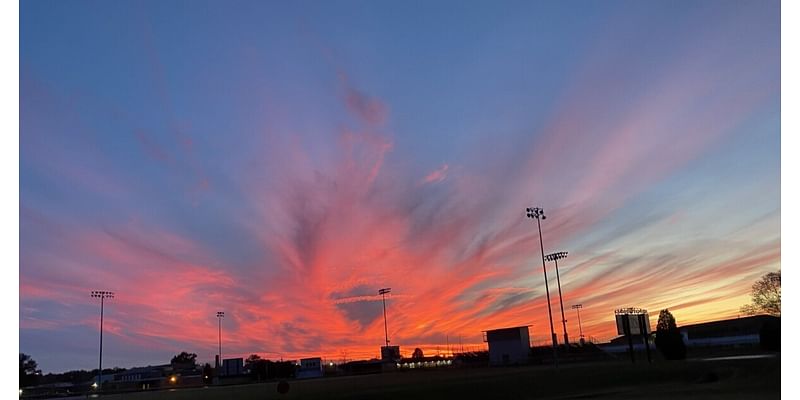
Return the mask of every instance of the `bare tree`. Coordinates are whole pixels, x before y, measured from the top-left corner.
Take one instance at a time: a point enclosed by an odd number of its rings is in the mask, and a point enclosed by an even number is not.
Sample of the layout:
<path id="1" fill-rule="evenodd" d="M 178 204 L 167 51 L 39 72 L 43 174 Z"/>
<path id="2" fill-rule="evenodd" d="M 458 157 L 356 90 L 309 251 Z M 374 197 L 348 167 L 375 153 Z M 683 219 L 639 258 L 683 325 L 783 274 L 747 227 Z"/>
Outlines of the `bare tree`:
<path id="1" fill-rule="evenodd" d="M 764 275 L 757 281 L 753 284 L 751 293 L 752 303 L 741 307 L 741 312 L 748 315 L 765 314 L 776 316 L 781 316 L 781 273 L 780 270 L 776 272 L 771 272 Z"/>

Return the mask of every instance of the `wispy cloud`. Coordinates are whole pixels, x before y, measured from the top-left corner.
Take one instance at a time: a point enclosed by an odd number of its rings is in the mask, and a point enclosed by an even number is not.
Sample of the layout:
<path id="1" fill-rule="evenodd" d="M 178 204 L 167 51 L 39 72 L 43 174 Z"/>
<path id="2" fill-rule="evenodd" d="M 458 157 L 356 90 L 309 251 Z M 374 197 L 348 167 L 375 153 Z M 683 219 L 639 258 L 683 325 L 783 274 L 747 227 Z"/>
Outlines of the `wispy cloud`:
<path id="1" fill-rule="evenodd" d="M 423 179 L 421 183 L 426 184 L 431 184 L 440 182 L 447 178 L 448 171 L 449 167 L 447 164 L 443 164 L 442 166 L 426 175 Z"/>
<path id="2" fill-rule="evenodd" d="M 24 73 L 21 84 L 20 346 L 33 346 L 43 337 L 64 340 L 63 349 L 34 357 L 44 365 L 55 365 L 56 358 L 94 366 L 84 350 L 97 327 L 97 307 L 88 291 L 103 288 L 118 293 L 106 306 L 111 355 L 132 356 L 151 348 L 141 362 L 161 362 L 178 351 L 191 350 L 207 361 L 216 353 L 217 311 L 227 312 L 223 324 L 226 354 L 280 356 L 372 357 L 384 339 L 380 287 L 392 287 L 387 303 L 389 337 L 394 344 L 427 350 L 459 336 L 466 345 L 482 346 L 481 330 L 530 323 L 534 338 L 548 337 L 547 307 L 536 223 L 525 218 L 524 207 L 543 206 L 549 218 L 542 222 L 544 251 L 569 250 L 570 256 L 559 266 L 565 306 L 581 302 L 584 332 L 604 340 L 614 335 L 613 308 L 628 306 L 647 307 L 656 319 L 658 309 L 670 307 L 682 323 L 735 315 L 757 276 L 780 266 L 779 200 L 732 216 L 729 203 L 772 195 L 772 183 L 701 188 L 691 178 L 726 144 L 749 131 L 764 109 L 771 110 L 779 95 L 773 60 L 780 54 L 752 39 L 728 47 L 725 34 L 748 19 L 746 14 L 727 15 L 701 40 L 682 40 L 665 54 L 617 40 L 619 35 L 601 35 L 589 41 L 541 121 L 517 120 L 530 134 L 518 135 L 496 127 L 485 143 L 446 154 L 420 155 L 435 144 L 415 135 L 408 107 L 433 107 L 412 92 L 395 93 L 342 62 L 303 66 L 312 80 L 307 98 L 287 89 L 271 74 L 288 73 L 276 60 L 247 66 L 247 84 L 270 80 L 270 90 L 241 94 L 234 107 L 210 102 L 221 115 L 180 117 L 191 106 L 168 82 L 172 70 L 152 38 L 145 41 L 146 74 L 165 117 L 145 122 L 133 111 L 94 100 L 74 105 L 58 90 Z M 552 265 L 547 265 L 553 312 L 560 313 Z M 237 112 L 255 99 L 266 99 L 263 113 Z M 759 60 L 730 65 L 745 48 Z M 112 140 L 98 133 L 117 125 L 123 126 Z M 225 138 L 212 140 L 219 126 L 225 127 Z M 513 145 L 500 146 L 506 137 L 515 139 Z M 621 57 L 634 49 L 638 58 Z M 571 332 L 577 321 L 567 315 Z"/>

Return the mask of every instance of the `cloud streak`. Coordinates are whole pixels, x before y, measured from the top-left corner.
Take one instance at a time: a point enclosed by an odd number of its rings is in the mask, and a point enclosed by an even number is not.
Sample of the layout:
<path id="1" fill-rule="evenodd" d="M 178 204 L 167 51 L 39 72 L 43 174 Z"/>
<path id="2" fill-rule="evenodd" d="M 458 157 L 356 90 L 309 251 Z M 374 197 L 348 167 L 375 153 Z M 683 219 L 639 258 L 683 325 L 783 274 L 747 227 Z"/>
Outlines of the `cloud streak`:
<path id="1" fill-rule="evenodd" d="M 578 330 L 568 305 L 581 302 L 584 333 L 605 340 L 615 335 L 613 308 L 634 306 L 650 309 L 654 325 L 659 309 L 671 308 L 681 324 L 736 315 L 755 278 L 780 266 L 780 202 L 756 201 L 780 190 L 767 179 L 777 171 L 766 167 L 759 185 L 716 184 L 707 189 L 693 177 L 718 174 L 721 166 L 704 164 L 727 157 L 772 165 L 742 153 L 720 155 L 761 130 L 774 134 L 766 123 L 779 95 L 775 49 L 751 38 L 730 46 L 725 34 L 750 21 L 747 13 L 732 13 L 707 30 L 694 25 L 679 44 L 662 51 L 618 40 L 624 34 L 614 31 L 592 37 L 570 73 L 543 121 L 524 121 L 526 135 L 496 129 L 486 134 L 494 142 L 514 139 L 512 152 L 481 145 L 444 154 L 423 155 L 421 149 L 446 147 L 412 130 L 415 111 L 431 102 L 404 88 L 391 90 L 357 66 L 294 61 L 288 69 L 276 55 L 303 57 L 285 49 L 260 65 L 250 57 L 242 87 L 260 88 L 235 94 L 232 107 L 205 99 L 219 115 L 191 115 L 192 104 L 166 78 L 179 75 L 149 38 L 144 45 L 148 62 L 138 66 L 152 81 L 154 95 L 168 122 L 132 118 L 139 113 L 90 99 L 72 107 L 59 90 L 26 71 L 21 83 L 20 346 L 48 370 L 92 366 L 98 307 L 88 295 L 91 290 L 114 290 L 118 295 L 105 306 L 111 365 L 161 363 L 183 350 L 196 352 L 204 362 L 213 360 L 217 344 L 216 311 L 223 311 L 224 356 L 304 357 L 376 357 L 384 336 L 379 287 L 393 288 L 387 299 L 388 337 L 407 352 L 419 346 L 427 353 L 459 339 L 468 347 L 483 347 L 481 330 L 530 324 L 534 343 L 545 343 L 549 335 L 538 231 L 522 210 L 529 206 L 544 206 L 548 217 L 542 224 L 545 252 L 568 250 L 570 256 L 559 265 L 566 315 L 573 338 Z M 555 321 L 560 317 L 552 264 L 547 266 Z M 64 348 L 36 354 L 41 339 L 64 340 Z M 743 200 L 755 206 L 733 216 L 727 208 Z M 103 137 L 111 120 L 124 127 L 118 137 Z M 257 100 L 267 105 L 254 114 L 240 111 Z M 283 75 L 297 72 L 304 71 L 283 90 Z M 730 65 L 743 51 L 753 58 Z M 459 115 L 442 113 L 457 127 Z M 651 32 L 649 38 L 658 41 L 664 32 Z"/>

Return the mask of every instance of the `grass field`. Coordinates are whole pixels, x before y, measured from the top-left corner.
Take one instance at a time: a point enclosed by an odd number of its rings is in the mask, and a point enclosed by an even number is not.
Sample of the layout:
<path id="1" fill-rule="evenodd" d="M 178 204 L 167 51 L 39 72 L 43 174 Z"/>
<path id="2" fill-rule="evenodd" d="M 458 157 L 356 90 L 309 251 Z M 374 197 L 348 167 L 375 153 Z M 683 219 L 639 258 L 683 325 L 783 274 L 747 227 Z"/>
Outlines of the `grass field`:
<path id="1" fill-rule="evenodd" d="M 109 400 L 249 399 L 490 399 L 765 399 L 776 399 L 780 397 L 780 357 L 753 359 L 694 360 L 677 362 L 638 363 L 634 365 L 621 361 L 613 361 L 561 366 L 558 370 L 545 366 L 414 371 L 296 381 L 290 381 L 290 392 L 283 395 L 277 393 L 276 382 L 233 386 L 179 389 L 170 391 L 144 392 L 102 396 Z"/>

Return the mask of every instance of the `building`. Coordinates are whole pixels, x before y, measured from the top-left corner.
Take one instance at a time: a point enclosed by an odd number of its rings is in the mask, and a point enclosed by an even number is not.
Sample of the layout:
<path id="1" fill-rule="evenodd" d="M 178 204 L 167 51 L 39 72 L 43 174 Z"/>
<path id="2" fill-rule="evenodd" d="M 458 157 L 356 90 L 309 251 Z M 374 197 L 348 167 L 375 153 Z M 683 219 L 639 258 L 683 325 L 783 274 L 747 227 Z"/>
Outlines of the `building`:
<path id="1" fill-rule="evenodd" d="M 633 336 L 629 339 L 628 337 L 623 335 L 612 339 L 607 343 L 601 343 L 597 347 L 608 353 L 624 353 L 630 351 L 629 341 L 632 342 L 633 350 L 637 352 L 641 352 L 646 351 L 646 346 L 641 336 Z M 646 338 L 649 342 L 651 349 L 655 349 L 653 340 L 651 336 L 647 336 Z"/>
<path id="2" fill-rule="evenodd" d="M 765 346 L 765 339 L 779 342 L 780 317 L 766 315 L 759 315 L 740 318 L 685 325 L 678 328 L 687 347 L 714 347 Z M 620 353 L 628 351 L 628 340 L 624 335 L 613 339 L 609 343 L 600 345 L 603 350 L 612 353 Z M 634 337 L 633 342 L 634 351 L 643 351 L 645 348 L 641 337 Z M 764 336 L 770 334 L 774 335 L 768 339 Z"/>
<path id="3" fill-rule="evenodd" d="M 219 376 L 238 376 L 244 374 L 243 358 L 233 358 L 231 359 L 224 359 L 220 372 Z"/>
<path id="4" fill-rule="evenodd" d="M 306 358 L 300 360 L 300 366 L 297 372 L 297 378 L 299 379 L 323 377 L 323 370 L 322 359 L 318 357 L 315 358 Z"/>
<path id="5" fill-rule="evenodd" d="M 159 366 L 136 367 L 118 373 L 113 376 L 114 387 L 119 389 L 130 388 L 140 389 L 144 390 L 163 386 L 165 382 L 165 371 L 169 365 L 161 365 Z"/>
<path id="6" fill-rule="evenodd" d="M 401 359 L 400 350 L 400 346 L 381 346 L 381 360 L 388 362 L 388 361 L 395 362 L 399 361 Z"/>
<path id="7" fill-rule="evenodd" d="M 687 346 L 692 347 L 698 347 L 750 345 L 758 345 L 762 343 L 762 336 L 765 326 L 779 326 L 781 318 L 768 315 L 757 315 L 740 318 L 687 325 L 681 326 L 679 329 Z"/>
<path id="8" fill-rule="evenodd" d="M 385 362 L 377 359 L 370 360 L 350 361 L 339 366 L 345 373 L 353 375 L 370 374 L 381 373 L 384 369 Z"/>
<path id="9" fill-rule="evenodd" d="M 503 365 L 524 364 L 528 362 L 530 353 L 530 347 L 529 330 L 528 326 L 513 327 L 484 331 L 484 341 L 488 343 L 489 351 L 489 365 Z"/>

